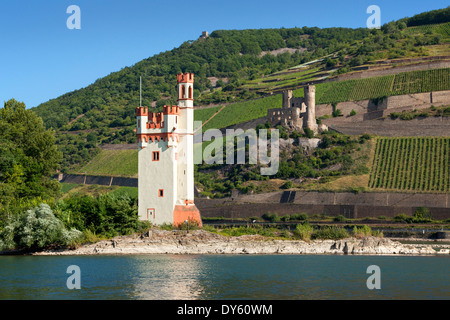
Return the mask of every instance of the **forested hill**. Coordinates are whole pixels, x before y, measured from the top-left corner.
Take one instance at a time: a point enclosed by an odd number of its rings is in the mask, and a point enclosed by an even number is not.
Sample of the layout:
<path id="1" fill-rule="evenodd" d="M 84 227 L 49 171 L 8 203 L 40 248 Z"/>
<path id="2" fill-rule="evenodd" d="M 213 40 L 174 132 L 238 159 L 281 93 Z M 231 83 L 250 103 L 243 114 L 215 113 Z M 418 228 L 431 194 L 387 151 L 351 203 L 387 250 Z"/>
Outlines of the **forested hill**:
<path id="1" fill-rule="evenodd" d="M 182 72 L 193 72 L 196 77 L 194 94 L 196 105 L 248 100 L 268 93 L 250 89 L 245 84 L 273 73 L 321 58 L 324 63 L 319 67 L 337 74 L 347 72 L 358 66 L 377 60 L 425 56 L 429 54 L 426 48 L 447 43 L 449 38 L 450 7 L 444 9 L 427 12 L 413 17 L 387 23 L 380 30 L 363 28 L 356 29 L 344 28 L 330 28 L 322 29 L 314 27 L 247 30 L 218 30 L 211 32 L 210 37 L 187 41 L 177 48 L 153 56 L 99 79 L 87 87 L 62 95 L 32 109 L 43 118 L 46 127 L 55 129 L 59 135 L 57 142 L 64 155 L 63 169 L 90 158 L 94 154 L 90 150 L 103 143 L 130 143 L 135 141 L 133 130 L 135 123 L 135 107 L 139 105 L 139 76 L 143 78 L 143 105 L 161 107 L 165 104 L 176 104 L 176 74 Z M 76 136 L 66 136 L 64 132 L 79 132 L 86 134 L 78 143 Z M 438 23 L 446 23 L 443 27 L 428 29 L 419 27 Z M 407 32 L 415 28 L 421 32 Z"/>
<path id="2" fill-rule="evenodd" d="M 151 57 L 98 80 L 88 87 L 69 93 L 38 106 L 34 109 L 45 121 L 47 127 L 81 130 L 99 126 L 109 125 L 111 121 L 115 121 L 114 126 L 128 125 L 134 122 L 134 109 L 139 103 L 139 76 L 143 78 L 143 105 L 149 106 L 156 100 L 158 106 L 174 102 L 176 79 L 176 74 L 182 72 L 192 72 L 196 75 L 195 95 L 198 99 L 201 93 L 212 88 L 211 82 L 206 77 L 229 78 L 231 85 L 236 85 L 247 79 L 264 74 L 269 74 L 328 54 L 342 49 L 356 40 L 362 40 L 371 34 L 368 29 L 346 29 L 342 28 L 324 29 L 303 27 L 305 28 L 284 29 L 228 31 L 222 30 L 212 32 L 209 38 L 185 42 L 180 47 Z M 272 51 L 283 48 L 302 49 L 292 54 L 288 52 L 276 56 L 272 55 L 260 56 L 263 51 Z M 82 114 L 86 115 L 74 125 L 66 125 Z"/>

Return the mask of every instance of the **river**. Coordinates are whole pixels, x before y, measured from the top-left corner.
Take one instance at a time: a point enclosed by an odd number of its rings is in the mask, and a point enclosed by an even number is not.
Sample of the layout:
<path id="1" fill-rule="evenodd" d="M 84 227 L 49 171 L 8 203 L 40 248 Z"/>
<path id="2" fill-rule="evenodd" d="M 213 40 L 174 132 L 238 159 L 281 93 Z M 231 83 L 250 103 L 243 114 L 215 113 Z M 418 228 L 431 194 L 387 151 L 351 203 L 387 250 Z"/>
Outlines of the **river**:
<path id="1" fill-rule="evenodd" d="M 0 299 L 37 299 L 56 300 L 66 299 L 175 300 L 207 300 L 251 299 L 274 300 L 337 299 L 341 300 L 356 299 L 450 299 L 450 256 L 357 256 L 335 255 L 141 255 L 105 256 L 0 256 Z M 367 268 L 373 265 L 378 266 L 380 289 L 368 289 L 366 280 L 373 275 L 367 272 Z M 77 280 L 81 289 L 68 289 L 67 280 L 74 275 L 78 276 Z M 67 273 L 68 266 L 79 266 L 79 273 Z"/>

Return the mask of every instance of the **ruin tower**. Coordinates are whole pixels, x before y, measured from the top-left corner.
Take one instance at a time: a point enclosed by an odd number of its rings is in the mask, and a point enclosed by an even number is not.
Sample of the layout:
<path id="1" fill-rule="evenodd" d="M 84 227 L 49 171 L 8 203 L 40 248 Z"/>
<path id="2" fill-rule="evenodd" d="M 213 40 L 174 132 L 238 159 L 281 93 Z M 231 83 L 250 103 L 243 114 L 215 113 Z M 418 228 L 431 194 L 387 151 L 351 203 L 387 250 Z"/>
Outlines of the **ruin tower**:
<path id="1" fill-rule="evenodd" d="M 283 96 L 282 108 L 290 108 L 291 106 L 291 101 L 293 97 L 293 91 L 291 90 L 287 90 L 282 92 Z"/>
<path id="2" fill-rule="evenodd" d="M 156 225 L 167 223 L 176 226 L 186 221 L 194 221 L 201 226 L 201 219 L 199 211 L 194 203 L 193 124 L 193 74 L 183 74 L 177 76 L 178 82 L 178 106 L 163 106 L 163 112 L 157 113 L 148 112 L 148 108 L 140 107 L 136 108 L 137 124 L 137 137 L 139 150 L 138 163 L 138 175 L 139 219 L 149 221 Z"/>
<path id="3" fill-rule="evenodd" d="M 304 94 L 306 107 L 306 111 L 305 118 L 303 124 L 304 129 L 305 127 L 311 129 L 316 135 L 318 132 L 318 127 L 315 115 L 315 86 L 306 86 L 304 89 Z"/>

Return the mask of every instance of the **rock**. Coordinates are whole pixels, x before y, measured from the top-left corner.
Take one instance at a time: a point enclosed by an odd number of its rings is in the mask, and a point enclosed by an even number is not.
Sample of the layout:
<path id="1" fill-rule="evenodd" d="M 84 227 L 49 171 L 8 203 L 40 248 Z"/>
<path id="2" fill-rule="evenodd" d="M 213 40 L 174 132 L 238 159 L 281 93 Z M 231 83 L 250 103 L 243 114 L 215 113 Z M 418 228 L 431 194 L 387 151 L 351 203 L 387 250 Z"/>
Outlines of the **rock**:
<path id="1" fill-rule="evenodd" d="M 193 230 L 188 234 L 180 230 L 176 232 L 154 229 L 149 237 L 121 237 L 83 246 L 74 250 L 58 250 L 42 252 L 35 254 L 46 255 L 65 254 L 69 255 L 112 254 L 355 254 L 368 254 L 372 255 L 385 254 L 425 255 L 436 254 L 448 254 L 450 249 L 441 249 L 438 253 L 430 245 L 404 245 L 399 242 L 388 239 L 371 237 L 359 239 L 352 238 L 339 240 L 316 240 L 308 242 L 297 240 L 270 240 L 258 235 L 235 237 L 226 237 L 201 230 Z"/>

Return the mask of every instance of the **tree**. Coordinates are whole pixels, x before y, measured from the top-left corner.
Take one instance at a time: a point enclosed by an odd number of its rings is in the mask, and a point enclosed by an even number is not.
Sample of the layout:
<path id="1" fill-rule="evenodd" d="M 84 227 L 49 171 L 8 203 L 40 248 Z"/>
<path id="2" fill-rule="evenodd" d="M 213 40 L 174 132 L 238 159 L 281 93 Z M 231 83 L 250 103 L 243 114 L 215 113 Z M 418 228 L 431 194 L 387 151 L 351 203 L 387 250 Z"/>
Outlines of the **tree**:
<path id="1" fill-rule="evenodd" d="M 61 159 L 61 154 L 56 148 L 54 132 L 45 129 L 42 119 L 31 110 L 27 110 L 24 103 L 12 99 L 4 103 L 4 107 L 0 109 L 0 206 L 0 213 L 5 213 L 10 206 L 38 198 L 49 199 L 55 196 L 60 191 L 59 183 L 50 177 L 58 170 Z"/>

